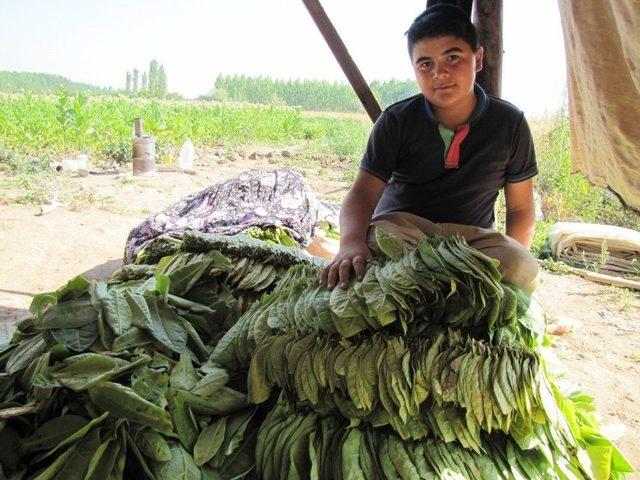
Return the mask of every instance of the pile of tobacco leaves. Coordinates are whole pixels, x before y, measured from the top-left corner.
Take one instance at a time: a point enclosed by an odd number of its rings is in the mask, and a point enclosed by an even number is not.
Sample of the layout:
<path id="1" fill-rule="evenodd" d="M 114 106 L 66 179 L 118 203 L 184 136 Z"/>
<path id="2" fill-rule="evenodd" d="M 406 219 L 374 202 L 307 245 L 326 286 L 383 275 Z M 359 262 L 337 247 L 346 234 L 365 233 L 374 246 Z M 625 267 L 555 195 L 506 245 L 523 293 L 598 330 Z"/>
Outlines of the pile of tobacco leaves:
<path id="1" fill-rule="evenodd" d="M 34 297 L 30 317 L 18 323 L 10 343 L 0 349 L 0 479 L 115 479 L 200 480 L 257 478 L 272 479 L 618 479 L 633 470 L 613 444 L 600 434 L 591 397 L 561 388 L 551 374 L 543 356 L 545 323 L 543 311 L 528 294 L 502 283 L 495 263 L 457 239 L 425 239 L 411 249 L 380 231 L 376 237 L 382 254 L 369 262 L 365 278 L 346 289 L 328 290 L 317 280 L 324 263 L 297 250 L 243 236 L 223 237 L 188 232 L 180 239 L 164 237 L 106 282 L 89 282 L 78 276 L 59 290 Z"/>

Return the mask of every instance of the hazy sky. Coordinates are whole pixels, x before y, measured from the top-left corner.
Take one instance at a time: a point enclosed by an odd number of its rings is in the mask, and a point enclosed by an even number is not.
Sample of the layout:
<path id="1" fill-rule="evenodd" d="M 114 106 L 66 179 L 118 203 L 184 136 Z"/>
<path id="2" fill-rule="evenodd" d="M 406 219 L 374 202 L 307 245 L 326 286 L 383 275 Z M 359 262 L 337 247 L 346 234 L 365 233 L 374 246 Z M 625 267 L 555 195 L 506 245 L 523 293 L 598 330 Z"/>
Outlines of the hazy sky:
<path id="1" fill-rule="evenodd" d="M 0 0 L 0 70 L 30 71 L 60 74 L 74 80 L 102 86 L 124 87 L 126 71 L 135 68 L 145 70 L 153 57 L 165 66 L 170 90 L 192 98 L 212 90 L 217 74 L 260 75 L 281 78 L 308 78 L 344 81 L 343 74 L 300 0 L 101 0 Z M 504 0 L 505 15 L 504 36 L 503 97 L 520 107 L 531 117 L 554 112 L 564 101 L 566 80 L 562 34 L 556 0 Z M 406 48 L 404 33 L 413 19 L 425 6 L 425 0 L 322 0 L 322 3 L 367 81 L 413 78 Z"/>

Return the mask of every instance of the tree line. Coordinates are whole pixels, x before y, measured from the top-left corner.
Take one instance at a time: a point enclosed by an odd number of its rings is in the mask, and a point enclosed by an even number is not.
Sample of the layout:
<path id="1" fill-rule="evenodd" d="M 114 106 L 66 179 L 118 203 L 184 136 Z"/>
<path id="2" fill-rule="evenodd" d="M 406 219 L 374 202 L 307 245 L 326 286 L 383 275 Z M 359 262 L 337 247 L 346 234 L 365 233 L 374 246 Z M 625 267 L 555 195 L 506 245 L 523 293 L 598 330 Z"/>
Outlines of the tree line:
<path id="1" fill-rule="evenodd" d="M 221 102 L 233 101 L 284 106 L 300 107 L 305 110 L 329 111 L 360 112 L 364 111 L 352 87 L 348 84 L 321 80 L 280 80 L 260 76 L 256 77 L 241 75 L 225 76 L 219 75 L 216 80 L 214 89 L 210 95 L 202 98 L 210 98 Z M 384 81 L 375 81 L 370 84 L 371 89 L 383 108 L 403 99 L 416 94 L 419 90 L 414 80 L 393 80 Z"/>
<path id="2" fill-rule="evenodd" d="M 77 92 L 90 92 L 94 94 L 111 94 L 116 93 L 115 89 L 98 87 L 93 85 L 72 81 L 65 77 L 58 75 L 42 73 L 6 71 L 0 71 L 0 91 L 14 93 L 20 92 L 39 93 L 57 93 L 63 90 L 74 93 Z"/>
<path id="3" fill-rule="evenodd" d="M 154 59 L 150 62 L 148 71 L 141 71 L 135 68 L 131 71 L 126 71 L 125 91 L 131 95 L 136 96 L 143 96 L 157 98 L 163 98 L 168 96 L 167 78 L 164 66 Z"/>

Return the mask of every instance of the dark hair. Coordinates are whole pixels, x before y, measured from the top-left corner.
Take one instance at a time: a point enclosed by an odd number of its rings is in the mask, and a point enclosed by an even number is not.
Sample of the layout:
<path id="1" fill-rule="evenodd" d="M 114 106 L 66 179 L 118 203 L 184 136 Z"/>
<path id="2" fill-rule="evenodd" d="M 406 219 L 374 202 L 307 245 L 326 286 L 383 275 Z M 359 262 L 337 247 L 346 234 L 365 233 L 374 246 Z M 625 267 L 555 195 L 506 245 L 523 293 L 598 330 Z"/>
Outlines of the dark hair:
<path id="1" fill-rule="evenodd" d="M 409 53 L 411 56 L 413 47 L 417 42 L 425 38 L 435 38 L 445 36 L 453 36 L 466 42 L 471 48 L 475 52 L 479 47 L 476 30 L 470 19 L 470 15 L 466 13 L 463 9 L 455 5 L 448 3 L 440 3 L 429 7 L 415 19 L 406 33 Z"/>

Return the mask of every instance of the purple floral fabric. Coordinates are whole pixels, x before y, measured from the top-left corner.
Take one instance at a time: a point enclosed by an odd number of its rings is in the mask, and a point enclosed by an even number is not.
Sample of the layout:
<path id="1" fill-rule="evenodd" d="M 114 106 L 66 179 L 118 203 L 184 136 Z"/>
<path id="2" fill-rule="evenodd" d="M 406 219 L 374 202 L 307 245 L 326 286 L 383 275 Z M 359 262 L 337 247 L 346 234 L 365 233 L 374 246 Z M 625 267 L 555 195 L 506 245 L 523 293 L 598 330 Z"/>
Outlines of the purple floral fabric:
<path id="1" fill-rule="evenodd" d="M 268 172 L 258 170 L 245 172 L 234 178 L 219 182 L 201 191 L 184 198 L 161 212 L 149 217 L 131 231 L 126 242 L 124 257 L 125 263 L 133 263 L 138 252 L 159 236 L 165 234 L 180 236 L 184 231 L 193 230 L 224 235 L 231 235 L 239 233 L 251 227 L 282 227 L 302 246 L 310 245 L 318 217 L 320 205 L 301 173 L 293 169 L 285 169 Z"/>

